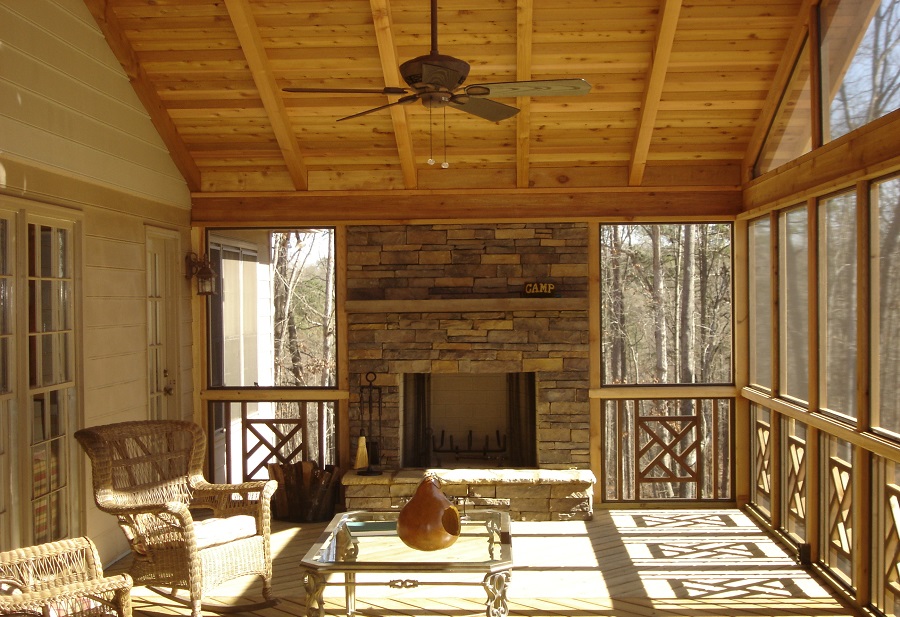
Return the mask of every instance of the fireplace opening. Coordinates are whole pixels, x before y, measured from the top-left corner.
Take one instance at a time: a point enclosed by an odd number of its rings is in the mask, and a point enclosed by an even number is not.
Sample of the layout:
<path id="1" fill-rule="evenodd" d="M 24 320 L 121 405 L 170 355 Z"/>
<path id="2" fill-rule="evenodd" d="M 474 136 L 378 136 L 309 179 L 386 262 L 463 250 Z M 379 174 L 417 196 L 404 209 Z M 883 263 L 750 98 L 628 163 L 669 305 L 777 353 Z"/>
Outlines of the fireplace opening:
<path id="1" fill-rule="evenodd" d="M 404 375 L 402 414 L 402 467 L 475 468 L 536 467 L 536 400 L 535 377 L 533 373 L 429 374 L 416 373 Z"/>

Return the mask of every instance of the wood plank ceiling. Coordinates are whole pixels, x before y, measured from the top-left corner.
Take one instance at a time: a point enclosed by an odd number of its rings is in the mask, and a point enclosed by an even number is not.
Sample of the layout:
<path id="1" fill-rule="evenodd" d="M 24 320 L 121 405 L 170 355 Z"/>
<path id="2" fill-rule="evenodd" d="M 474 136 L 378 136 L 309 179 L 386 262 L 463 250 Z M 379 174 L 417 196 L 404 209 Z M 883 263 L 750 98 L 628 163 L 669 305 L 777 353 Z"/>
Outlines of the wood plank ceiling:
<path id="1" fill-rule="evenodd" d="M 285 93 L 283 87 L 379 88 L 404 85 L 397 66 L 403 61 L 430 52 L 430 0 L 85 0 L 196 197 L 240 193 L 295 194 L 449 191 L 458 193 L 509 190 L 513 193 L 693 187 L 699 190 L 736 190 L 745 179 L 770 120 L 808 14 L 808 0 L 440 0 L 438 4 L 438 50 L 472 64 L 467 84 L 539 79 L 583 78 L 592 85 L 585 96 L 505 99 L 521 111 L 513 118 L 496 123 L 450 108 L 430 110 L 420 104 L 401 105 L 341 122 L 341 117 L 397 100 L 397 95 Z"/>

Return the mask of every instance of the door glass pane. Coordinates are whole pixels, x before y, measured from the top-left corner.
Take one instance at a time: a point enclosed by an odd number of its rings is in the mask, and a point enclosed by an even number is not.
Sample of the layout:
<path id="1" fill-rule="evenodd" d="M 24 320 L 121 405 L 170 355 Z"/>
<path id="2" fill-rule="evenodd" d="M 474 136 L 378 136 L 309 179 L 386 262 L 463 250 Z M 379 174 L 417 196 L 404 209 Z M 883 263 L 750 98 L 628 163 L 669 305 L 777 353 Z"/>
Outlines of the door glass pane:
<path id="1" fill-rule="evenodd" d="M 0 395 L 12 392 L 13 368 L 15 364 L 13 353 L 12 339 L 14 322 L 13 317 L 13 295 L 12 260 L 9 254 L 11 226 L 9 220 L 0 217 Z M 0 449 L 4 445 L 0 443 Z"/>
<path id="2" fill-rule="evenodd" d="M 855 192 L 848 192 L 821 201 L 819 208 L 819 239 L 820 294 L 819 301 L 820 325 L 820 404 L 823 408 L 856 419 L 857 411 L 856 391 L 857 385 L 856 357 L 857 353 L 857 236 Z"/>
<path id="3" fill-rule="evenodd" d="M 12 485 L 11 453 L 14 444 L 11 434 L 11 419 L 15 404 L 14 394 L 15 374 L 15 356 L 13 340 L 15 322 L 13 318 L 14 286 L 13 271 L 14 263 L 11 244 L 12 218 L 3 218 L 0 214 L 0 479 L 0 528 L 0 552 L 12 549 L 11 517 Z"/>
<path id="4" fill-rule="evenodd" d="M 41 278 L 47 278 L 54 277 L 56 273 L 53 268 L 55 262 L 52 243 L 53 237 L 52 229 L 47 226 L 41 226 L 39 232 L 39 240 L 40 244 L 38 248 L 39 262 L 37 265 L 36 270 Z"/>
<path id="5" fill-rule="evenodd" d="M 48 435 L 46 428 L 46 423 L 44 399 L 43 395 L 37 395 L 32 400 L 32 443 L 38 443 L 44 440 Z"/>
<path id="6" fill-rule="evenodd" d="M 69 278 L 71 265 L 70 262 L 70 235 L 67 229 L 56 229 L 56 271 L 53 277 L 64 278 Z"/>
<path id="7" fill-rule="evenodd" d="M 10 240 L 9 237 L 10 221 L 6 219 L 0 218 L 0 275 L 9 275 L 11 272 L 11 257 L 9 253 Z"/>
<path id="8" fill-rule="evenodd" d="M 69 431 L 75 409 L 76 398 L 70 381 L 73 374 L 73 316 L 71 230 L 65 227 L 33 223 L 28 226 L 29 281 L 28 310 L 29 319 L 28 348 L 29 383 L 34 390 L 30 393 L 31 407 L 30 437 L 31 449 L 30 462 L 32 526 L 31 541 L 35 543 L 59 539 L 67 533 L 68 479 L 66 472 Z"/>

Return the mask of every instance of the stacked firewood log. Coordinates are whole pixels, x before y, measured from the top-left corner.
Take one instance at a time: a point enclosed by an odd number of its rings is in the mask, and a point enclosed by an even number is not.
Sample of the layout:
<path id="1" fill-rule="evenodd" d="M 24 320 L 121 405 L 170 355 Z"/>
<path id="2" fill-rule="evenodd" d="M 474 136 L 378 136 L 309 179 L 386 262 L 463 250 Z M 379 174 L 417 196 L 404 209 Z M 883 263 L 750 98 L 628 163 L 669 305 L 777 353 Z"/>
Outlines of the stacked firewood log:
<path id="1" fill-rule="evenodd" d="M 295 463 L 270 463 L 267 467 L 270 478 L 279 482 L 272 503 L 272 514 L 275 519 L 297 522 L 313 522 L 329 520 L 333 515 L 341 474 L 339 469 L 333 465 L 325 465 L 321 470 L 314 461 L 303 461 Z"/>

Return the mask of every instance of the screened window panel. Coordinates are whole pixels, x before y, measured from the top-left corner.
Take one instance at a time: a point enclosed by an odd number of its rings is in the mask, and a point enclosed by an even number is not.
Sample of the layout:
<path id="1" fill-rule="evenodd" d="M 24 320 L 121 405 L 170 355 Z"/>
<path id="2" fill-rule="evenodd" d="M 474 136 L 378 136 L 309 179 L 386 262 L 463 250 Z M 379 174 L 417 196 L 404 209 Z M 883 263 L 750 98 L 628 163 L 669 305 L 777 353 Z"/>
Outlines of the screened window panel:
<path id="1" fill-rule="evenodd" d="M 731 226 L 723 224 L 660 224 L 656 225 L 601 225 L 601 284 L 602 366 L 603 384 L 675 384 L 732 382 L 732 277 Z"/>
<path id="2" fill-rule="evenodd" d="M 335 271 L 334 230 L 328 229 L 269 230 L 265 229 L 217 229 L 210 232 L 210 257 L 220 277 L 220 294 L 210 298 L 210 369 L 209 382 L 212 387 L 334 387 L 336 367 Z"/>
<path id="3" fill-rule="evenodd" d="M 808 217 L 806 209 L 801 207 L 781 213 L 779 255 L 781 264 L 779 280 L 780 288 L 780 368 L 782 372 L 780 383 L 781 394 L 803 402 L 808 401 L 809 371 L 809 321 L 808 314 L 809 293 L 808 268 L 809 252 Z"/>
<path id="4" fill-rule="evenodd" d="M 819 201 L 819 257 L 820 373 L 819 394 L 821 408 L 852 419 L 857 418 L 857 405 L 856 394 L 858 379 L 856 368 L 857 352 L 857 236 L 855 193 L 847 192 Z"/>
<path id="5" fill-rule="evenodd" d="M 874 3 L 870 0 L 823 0 L 820 11 L 823 123 L 825 142 L 838 138 L 883 116 L 900 107 L 900 0 L 883 0 Z"/>
<path id="6" fill-rule="evenodd" d="M 873 384 L 872 423 L 874 427 L 887 431 L 900 439 L 900 347 L 897 343 L 900 339 L 900 177 L 894 177 L 872 185 L 872 200 L 872 246 L 875 253 L 872 275 L 872 321 L 873 335 L 872 374 L 877 381 Z"/>
<path id="7" fill-rule="evenodd" d="M 811 95 L 809 46 L 805 42 L 793 68 L 791 77 L 769 130 L 754 169 L 755 175 L 761 175 L 795 159 L 812 150 L 811 131 Z"/>
<path id="8" fill-rule="evenodd" d="M 772 253 L 771 223 L 767 217 L 750 222 L 749 231 L 749 267 L 750 343 L 749 354 L 750 382 L 767 390 L 772 389 L 772 351 L 773 347 L 772 334 Z"/>

